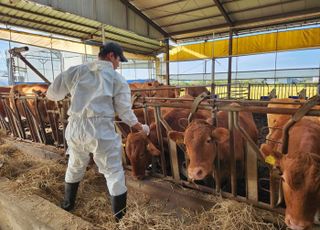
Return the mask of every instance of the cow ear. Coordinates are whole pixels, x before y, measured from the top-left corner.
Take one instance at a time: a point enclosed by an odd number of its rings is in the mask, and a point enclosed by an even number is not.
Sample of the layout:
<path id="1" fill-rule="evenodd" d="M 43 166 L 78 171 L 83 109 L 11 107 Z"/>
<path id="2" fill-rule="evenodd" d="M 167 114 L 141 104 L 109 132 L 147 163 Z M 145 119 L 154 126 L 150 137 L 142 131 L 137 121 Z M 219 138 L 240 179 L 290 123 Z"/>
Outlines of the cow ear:
<path id="1" fill-rule="evenodd" d="M 188 119 L 186 118 L 182 118 L 178 120 L 178 123 L 180 127 L 184 130 L 187 128 L 188 124 Z"/>
<path id="2" fill-rule="evenodd" d="M 147 151 L 153 156 L 159 156 L 160 154 L 160 150 L 154 146 L 150 141 L 147 145 Z"/>
<path id="3" fill-rule="evenodd" d="M 229 130 L 225 128 L 219 127 L 218 128 L 214 128 L 212 131 L 212 136 L 215 137 L 213 138 L 219 142 L 217 143 L 222 143 L 228 140 L 229 138 Z"/>
<path id="4" fill-rule="evenodd" d="M 169 138 L 176 142 L 178 144 L 183 144 L 184 142 L 184 133 L 182 132 L 174 131 L 170 131 L 168 134 Z"/>
<path id="5" fill-rule="evenodd" d="M 271 146 L 267 144 L 262 144 L 260 148 L 260 150 L 265 160 L 265 162 L 271 165 L 279 167 L 280 165 L 280 160 L 281 160 L 283 155 L 279 152 L 272 149 L 272 146 Z"/>

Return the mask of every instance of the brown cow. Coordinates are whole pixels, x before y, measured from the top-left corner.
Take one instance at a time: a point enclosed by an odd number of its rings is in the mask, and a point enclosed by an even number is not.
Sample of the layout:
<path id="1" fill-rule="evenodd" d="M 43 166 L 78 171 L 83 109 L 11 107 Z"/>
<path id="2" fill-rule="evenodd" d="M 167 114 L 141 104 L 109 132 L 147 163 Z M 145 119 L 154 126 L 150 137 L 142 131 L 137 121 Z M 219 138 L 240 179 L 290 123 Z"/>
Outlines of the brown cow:
<path id="1" fill-rule="evenodd" d="M 208 94 L 211 92 L 206 88 L 208 87 L 202 86 L 198 86 L 196 87 L 187 87 L 185 91 L 185 94 L 188 95 L 193 96 L 191 97 L 196 97 L 200 95 L 201 93 L 206 92 Z"/>
<path id="2" fill-rule="evenodd" d="M 152 96 L 155 97 L 173 98 L 179 97 L 180 93 L 179 89 L 175 89 L 177 88 L 174 86 L 170 86 L 161 84 L 151 93 L 153 93 Z M 163 88 L 168 88 L 166 89 L 161 89 Z"/>
<path id="3" fill-rule="evenodd" d="M 16 85 L 12 86 L 10 93 L 11 97 L 15 95 L 24 96 L 29 96 L 42 95 L 44 96 L 48 88 L 48 85 L 44 84 L 18 84 L 20 85 Z M 43 120 L 48 123 L 49 119 L 47 114 L 46 109 L 44 102 L 40 100 L 38 105 L 40 116 L 42 116 Z M 36 104 L 34 99 L 27 99 L 27 102 L 32 113 L 37 117 L 36 108 Z M 26 115 L 22 105 L 22 103 L 19 99 L 17 102 L 17 107 L 21 117 L 22 116 L 25 117 Z M 48 101 L 47 105 L 48 109 L 54 109 L 55 107 L 55 102 L 51 101 Z M 14 109 L 13 104 L 14 102 L 12 98 L 10 100 L 10 106 Z"/>
<path id="4" fill-rule="evenodd" d="M 147 140 L 152 142 L 146 142 L 144 138 L 135 133 L 130 134 L 131 138 L 127 138 L 126 143 L 126 152 L 131 164 L 133 173 L 137 179 L 141 179 L 145 177 L 146 162 L 149 163 L 149 160 L 142 160 L 144 163 L 138 163 L 141 161 L 140 159 L 151 159 L 150 151 L 146 151 L 146 143 L 152 143 L 156 149 L 160 147 L 159 146 L 156 129 L 156 125 L 153 121 L 150 126 L 150 134 Z M 175 130 L 183 130 L 178 121 L 182 118 L 186 119 L 190 113 L 190 109 L 181 109 L 163 108 L 161 111 L 163 115 L 164 120 L 166 120 L 169 125 Z M 206 119 L 211 115 L 210 111 L 199 110 L 194 117 Z M 162 129 L 162 133 L 164 138 L 164 143 L 165 141 L 164 147 L 165 153 L 168 153 L 166 138 L 166 133 L 164 129 Z M 141 110 L 138 112 L 135 110 L 136 115 L 141 114 Z M 129 149 L 128 150 L 127 146 L 134 146 Z M 140 155 L 134 153 L 139 151 Z M 142 119 L 137 118 L 141 121 Z M 142 115 L 139 116 L 143 117 Z"/>
<path id="5" fill-rule="evenodd" d="M 138 132 L 136 133 L 131 133 L 127 136 L 125 148 L 126 152 L 126 154 L 132 166 L 132 174 L 135 178 L 140 180 L 144 178 L 145 176 L 145 170 L 150 163 L 151 165 L 151 156 L 159 156 L 160 152 L 143 132 Z"/>
<path id="6" fill-rule="evenodd" d="M 320 145 L 319 141 L 320 131 L 320 123 L 318 119 L 313 117 L 305 117 L 293 125 L 289 131 L 288 148 L 288 155 L 283 155 L 279 152 L 270 144 L 262 144 L 261 150 L 265 157 L 269 157 L 269 162 L 274 162 L 275 166 L 279 167 L 282 173 L 282 180 L 284 196 L 286 204 L 285 222 L 291 229 L 298 230 L 302 230 L 307 229 L 312 226 L 317 211 L 320 212 Z M 273 157 L 271 161 L 269 156 Z"/>
<path id="7" fill-rule="evenodd" d="M 162 84 L 157 81 L 149 81 L 151 82 L 135 83 L 130 83 L 129 86 L 131 90 L 137 90 L 142 89 L 155 88 L 160 86 Z M 139 92 L 140 92 L 141 96 L 146 97 L 150 97 L 154 96 L 154 92 L 153 91 L 138 91 Z M 137 92 L 137 91 L 133 91 L 133 94 Z"/>
<path id="8" fill-rule="evenodd" d="M 281 151 L 281 144 L 279 143 L 282 137 L 282 132 L 281 130 L 291 118 L 291 115 L 281 114 L 267 114 L 267 116 L 269 131 L 268 135 L 266 137 L 266 143 L 273 146 L 276 150 Z M 268 108 L 299 108 L 302 106 L 299 104 L 270 104 L 272 103 L 268 104 Z M 293 99 L 287 98 L 283 99 L 279 99 L 273 98 L 275 99 L 271 99 L 271 102 L 286 102 L 290 103 L 297 102 L 304 102 L 307 100 L 299 99 Z M 315 109 L 320 109 L 320 106 L 316 106 L 312 108 Z M 316 118 L 320 120 L 320 117 L 314 117 Z"/>
<path id="9" fill-rule="evenodd" d="M 179 97 L 180 91 L 173 86 L 168 86 L 158 82 L 159 81 L 150 81 L 152 82 L 136 83 L 130 83 L 129 85 L 131 90 L 136 90 L 131 93 L 141 92 L 140 93 L 140 95 L 144 97 L 159 97 L 172 98 Z M 139 91 L 139 89 L 153 89 L 155 90 L 143 91 Z M 161 89 L 163 88 L 171 88 L 169 89 Z"/>
<path id="10" fill-rule="evenodd" d="M 221 184 L 230 176 L 229 134 L 228 127 L 228 113 L 220 110 L 217 114 L 218 127 L 214 127 L 205 120 L 195 120 L 190 123 L 184 132 L 177 132 L 175 131 L 169 132 L 169 137 L 178 143 L 184 143 L 186 146 L 187 152 L 190 162 L 188 169 L 188 177 L 193 180 L 202 180 L 213 172 L 214 174 L 219 173 L 215 168 L 213 163 L 219 153 L 221 169 Z M 246 129 L 251 138 L 256 142 L 258 136 L 258 132 L 254 122 L 252 114 L 247 112 L 240 112 L 239 114 L 240 126 Z M 244 159 L 244 154 L 243 150 L 245 142 L 238 131 L 235 131 L 235 158 L 238 162 L 241 169 Z M 216 180 L 220 178 L 217 176 Z"/>

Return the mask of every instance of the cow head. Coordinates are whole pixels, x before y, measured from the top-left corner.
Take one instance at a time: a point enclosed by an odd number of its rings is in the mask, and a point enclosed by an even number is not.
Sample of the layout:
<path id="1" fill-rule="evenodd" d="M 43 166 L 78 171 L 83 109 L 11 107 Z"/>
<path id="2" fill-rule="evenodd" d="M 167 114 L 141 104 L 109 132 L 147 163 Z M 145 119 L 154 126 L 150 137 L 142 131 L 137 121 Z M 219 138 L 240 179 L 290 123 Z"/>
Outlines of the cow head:
<path id="1" fill-rule="evenodd" d="M 210 124 L 204 120 L 194 120 L 186 128 L 185 132 L 181 132 L 173 131 L 169 132 L 169 137 L 178 143 L 183 143 L 186 145 L 187 155 L 189 159 L 188 171 L 188 175 L 189 179 L 196 180 L 201 180 L 211 173 L 213 169 L 213 163 L 217 155 L 217 143 L 222 143 L 226 142 L 229 138 L 229 132 L 227 129 L 219 127 L 214 127 Z"/>
<path id="2" fill-rule="evenodd" d="M 271 146 L 263 144 L 261 150 L 268 162 L 279 168 L 282 173 L 282 181 L 284 196 L 286 204 L 285 222 L 291 229 L 298 230 L 302 230 L 307 229 L 312 226 L 316 213 L 320 206 L 320 157 L 318 154 L 310 153 L 289 153 L 285 155 L 273 150 Z"/>
<path id="3" fill-rule="evenodd" d="M 151 161 L 151 156 L 158 156 L 160 155 L 160 151 L 155 147 L 146 135 L 142 132 L 137 132 L 139 133 L 131 133 L 127 136 L 126 143 L 126 154 L 131 164 L 133 176 L 138 179 L 143 179 L 145 176 L 145 170 L 148 165 Z"/>

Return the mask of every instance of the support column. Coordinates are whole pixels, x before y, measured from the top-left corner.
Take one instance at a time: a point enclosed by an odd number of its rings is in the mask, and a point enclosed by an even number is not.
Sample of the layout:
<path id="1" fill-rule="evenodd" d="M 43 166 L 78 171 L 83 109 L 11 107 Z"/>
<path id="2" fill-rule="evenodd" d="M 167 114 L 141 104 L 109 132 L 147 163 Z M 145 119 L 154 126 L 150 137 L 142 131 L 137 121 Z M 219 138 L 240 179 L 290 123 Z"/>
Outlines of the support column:
<path id="1" fill-rule="evenodd" d="M 170 85 L 170 76 L 169 72 L 170 74 L 169 63 L 170 59 L 169 54 L 170 56 L 169 51 L 169 38 L 166 38 L 165 41 L 166 58 L 165 60 L 166 64 L 166 85 Z"/>
<path id="2" fill-rule="evenodd" d="M 228 51 L 229 49 L 228 66 L 228 80 L 227 84 L 228 82 L 227 91 L 228 99 L 230 99 L 231 95 L 231 86 L 232 78 L 231 80 L 232 76 L 232 49 L 233 45 L 232 43 L 233 37 L 233 32 L 234 31 L 230 30 L 229 35 L 229 47 Z"/>
<path id="3" fill-rule="evenodd" d="M 215 40 L 214 42 L 215 36 L 214 32 L 213 34 L 212 37 L 212 59 L 211 74 L 211 95 L 215 94 L 215 63 L 214 48 Z"/>

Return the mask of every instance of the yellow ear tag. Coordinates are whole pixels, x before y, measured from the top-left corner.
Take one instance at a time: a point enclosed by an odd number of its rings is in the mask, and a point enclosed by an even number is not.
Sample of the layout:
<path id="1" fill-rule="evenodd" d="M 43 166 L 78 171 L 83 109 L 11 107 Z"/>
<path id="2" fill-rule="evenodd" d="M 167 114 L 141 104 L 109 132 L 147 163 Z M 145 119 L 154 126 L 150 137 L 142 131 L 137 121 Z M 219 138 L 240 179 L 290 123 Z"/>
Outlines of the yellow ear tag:
<path id="1" fill-rule="evenodd" d="M 265 158 L 265 162 L 271 165 L 275 165 L 276 161 L 277 160 L 273 157 L 275 156 L 269 155 Z"/>

